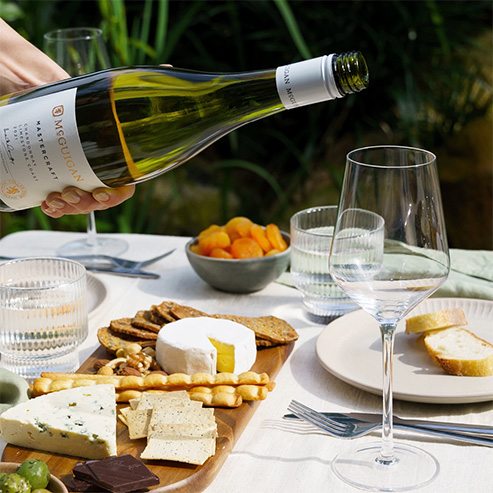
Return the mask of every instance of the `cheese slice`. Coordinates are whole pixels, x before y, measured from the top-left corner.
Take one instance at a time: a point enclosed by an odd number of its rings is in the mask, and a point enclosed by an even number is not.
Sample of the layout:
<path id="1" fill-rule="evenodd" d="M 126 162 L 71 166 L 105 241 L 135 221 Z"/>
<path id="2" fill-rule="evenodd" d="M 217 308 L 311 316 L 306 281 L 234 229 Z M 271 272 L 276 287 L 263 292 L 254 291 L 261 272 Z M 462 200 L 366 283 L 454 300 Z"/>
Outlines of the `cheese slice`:
<path id="1" fill-rule="evenodd" d="M 208 317 L 195 317 L 182 319 L 165 325 L 158 334 L 156 345 L 156 359 L 163 370 L 169 373 L 182 373 L 191 374 L 203 372 L 213 374 L 217 372 L 228 372 L 238 374 L 250 370 L 256 359 L 257 354 L 254 331 L 236 322 Z"/>
<path id="2" fill-rule="evenodd" d="M 117 454 L 116 437 L 116 402 L 114 386 L 105 384 L 63 390 L 44 395 L 10 408 L 0 416 L 0 430 L 3 440 L 8 443 L 28 448 L 92 459 L 98 459 Z"/>

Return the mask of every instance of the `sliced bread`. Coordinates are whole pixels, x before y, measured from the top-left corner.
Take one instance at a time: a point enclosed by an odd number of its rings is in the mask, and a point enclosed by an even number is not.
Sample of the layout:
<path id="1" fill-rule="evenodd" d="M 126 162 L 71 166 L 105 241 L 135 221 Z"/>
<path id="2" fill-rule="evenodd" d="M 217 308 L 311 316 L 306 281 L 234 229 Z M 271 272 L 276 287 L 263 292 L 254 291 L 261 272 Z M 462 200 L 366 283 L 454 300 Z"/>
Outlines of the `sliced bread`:
<path id="1" fill-rule="evenodd" d="M 464 312 L 461 308 L 455 308 L 442 310 L 431 313 L 416 316 L 406 319 L 406 324 L 405 333 L 422 333 L 434 330 L 438 330 L 453 327 L 468 325 Z"/>
<path id="2" fill-rule="evenodd" d="M 448 373 L 453 375 L 468 376 L 489 376 L 493 375 L 493 345 L 465 329 L 456 327 L 446 329 L 430 331 L 424 337 L 424 342 L 431 357 Z"/>

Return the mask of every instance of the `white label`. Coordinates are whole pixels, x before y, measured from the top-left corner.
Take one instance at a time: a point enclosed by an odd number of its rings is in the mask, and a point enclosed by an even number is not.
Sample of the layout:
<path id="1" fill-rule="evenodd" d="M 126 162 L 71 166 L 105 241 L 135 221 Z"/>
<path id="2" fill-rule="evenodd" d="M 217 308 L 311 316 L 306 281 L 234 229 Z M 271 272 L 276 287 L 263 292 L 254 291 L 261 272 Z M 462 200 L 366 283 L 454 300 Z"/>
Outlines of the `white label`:
<path id="1" fill-rule="evenodd" d="M 282 102 L 286 109 L 290 109 L 332 99 L 338 98 L 342 96 L 337 89 L 333 76 L 332 65 L 332 55 L 330 55 L 278 67 L 276 71 L 276 82 L 279 95 Z"/>
<path id="2" fill-rule="evenodd" d="M 98 178 L 87 161 L 79 137 L 76 121 L 75 108 L 76 88 L 74 88 L 33 99 L 0 107 L 0 198 L 9 207 L 19 210 L 40 205 L 50 192 L 60 192 L 68 186 L 73 186 L 90 192 L 99 187 L 107 187 Z"/>

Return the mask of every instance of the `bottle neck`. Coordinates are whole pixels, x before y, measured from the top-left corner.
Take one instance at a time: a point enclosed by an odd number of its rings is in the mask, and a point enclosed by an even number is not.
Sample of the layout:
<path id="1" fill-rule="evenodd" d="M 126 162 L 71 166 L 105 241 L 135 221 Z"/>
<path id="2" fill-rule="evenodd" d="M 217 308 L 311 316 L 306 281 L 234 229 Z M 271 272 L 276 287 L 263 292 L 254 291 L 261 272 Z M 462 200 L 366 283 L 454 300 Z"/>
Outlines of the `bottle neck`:
<path id="1" fill-rule="evenodd" d="M 368 87 L 368 71 L 366 63 L 360 52 L 351 52 L 340 55 L 332 54 L 279 67 L 276 71 L 276 83 L 280 99 L 286 110 L 343 97 L 348 94 L 358 92 Z"/>

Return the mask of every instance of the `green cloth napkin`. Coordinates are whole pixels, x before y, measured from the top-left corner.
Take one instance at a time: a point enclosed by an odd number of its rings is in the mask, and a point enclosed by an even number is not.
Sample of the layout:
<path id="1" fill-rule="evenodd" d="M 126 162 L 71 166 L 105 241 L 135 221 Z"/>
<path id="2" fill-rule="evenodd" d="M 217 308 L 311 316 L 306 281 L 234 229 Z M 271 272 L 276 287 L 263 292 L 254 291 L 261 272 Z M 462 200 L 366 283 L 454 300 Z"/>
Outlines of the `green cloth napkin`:
<path id="1" fill-rule="evenodd" d="M 449 276 L 447 280 L 438 291 L 434 293 L 432 297 L 457 297 L 493 300 L 493 252 L 482 250 L 472 250 L 450 249 L 451 267 Z"/>
<path id="2" fill-rule="evenodd" d="M 434 293 L 431 297 L 454 297 L 493 300 L 493 251 L 450 249 L 451 267 L 450 273 L 448 278 L 441 288 Z M 289 272 L 286 272 L 277 279 L 277 282 L 294 287 Z"/>

